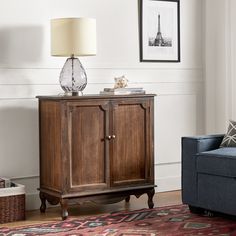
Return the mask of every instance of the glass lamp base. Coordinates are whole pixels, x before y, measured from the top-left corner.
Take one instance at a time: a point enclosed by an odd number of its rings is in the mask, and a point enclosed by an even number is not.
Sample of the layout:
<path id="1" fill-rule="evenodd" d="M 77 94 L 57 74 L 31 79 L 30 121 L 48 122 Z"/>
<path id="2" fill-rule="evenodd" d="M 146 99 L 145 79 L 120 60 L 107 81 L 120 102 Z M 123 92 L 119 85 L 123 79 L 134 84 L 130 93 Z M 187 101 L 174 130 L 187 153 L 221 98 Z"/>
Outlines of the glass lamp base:
<path id="1" fill-rule="evenodd" d="M 59 79 L 61 87 L 65 91 L 65 95 L 76 96 L 80 95 L 81 94 L 83 95 L 82 91 L 83 91 L 87 84 L 87 76 L 85 71 L 79 59 L 77 58 L 72 57 L 67 59 L 64 65 L 60 74 L 60 79 Z"/>

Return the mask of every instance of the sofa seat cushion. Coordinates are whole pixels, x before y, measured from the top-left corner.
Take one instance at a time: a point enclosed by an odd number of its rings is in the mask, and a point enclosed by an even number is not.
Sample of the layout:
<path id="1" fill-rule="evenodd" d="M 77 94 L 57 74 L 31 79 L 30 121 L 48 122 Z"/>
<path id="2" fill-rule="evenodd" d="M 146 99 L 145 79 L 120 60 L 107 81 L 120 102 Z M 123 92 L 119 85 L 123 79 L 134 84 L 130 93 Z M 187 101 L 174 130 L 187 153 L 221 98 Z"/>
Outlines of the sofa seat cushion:
<path id="1" fill-rule="evenodd" d="M 226 148 L 220 148 L 215 150 L 204 152 L 197 154 L 197 172 L 221 176 L 232 177 L 236 177 L 236 148 L 234 147 L 228 147 Z"/>

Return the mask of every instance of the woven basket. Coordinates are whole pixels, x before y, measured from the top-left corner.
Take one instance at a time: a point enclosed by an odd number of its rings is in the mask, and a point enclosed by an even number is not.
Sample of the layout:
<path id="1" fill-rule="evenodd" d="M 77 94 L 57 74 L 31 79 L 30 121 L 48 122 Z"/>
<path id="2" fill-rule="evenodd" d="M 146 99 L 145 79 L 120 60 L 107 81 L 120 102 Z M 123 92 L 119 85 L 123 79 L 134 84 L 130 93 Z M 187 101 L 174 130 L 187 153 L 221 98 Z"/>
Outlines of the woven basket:
<path id="1" fill-rule="evenodd" d="M 0 191 L 0 223 L 4 223 L 22 220 L 26 219 L 25 218 L 25 188 L 23 185 L 17 184 L 12 183 L 10 188 L 1 188 Z"/>

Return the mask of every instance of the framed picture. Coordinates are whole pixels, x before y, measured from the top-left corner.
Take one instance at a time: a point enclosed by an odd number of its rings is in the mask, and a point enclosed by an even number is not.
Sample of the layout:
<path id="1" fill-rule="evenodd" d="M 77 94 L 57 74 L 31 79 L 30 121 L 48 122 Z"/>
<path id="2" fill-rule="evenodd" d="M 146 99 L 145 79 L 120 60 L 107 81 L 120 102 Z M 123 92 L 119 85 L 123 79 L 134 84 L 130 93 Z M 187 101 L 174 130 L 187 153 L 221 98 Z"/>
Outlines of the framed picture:
<path id="1" fill-rule="evenodd" d="M 179 0 L 140 0 L 140 60 L 142 62 L 180 62 L 180 5 Z"/>

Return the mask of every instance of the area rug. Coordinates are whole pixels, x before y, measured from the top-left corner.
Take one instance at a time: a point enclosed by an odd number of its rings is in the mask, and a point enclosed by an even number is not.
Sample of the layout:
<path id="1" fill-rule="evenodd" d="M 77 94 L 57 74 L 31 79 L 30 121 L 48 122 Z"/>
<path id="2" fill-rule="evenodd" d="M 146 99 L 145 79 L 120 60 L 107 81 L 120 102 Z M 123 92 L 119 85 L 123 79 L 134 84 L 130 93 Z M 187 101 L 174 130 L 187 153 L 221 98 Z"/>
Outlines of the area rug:
<path id="1" fill-rule="evenodd" d="M 225 217 L 210 217 L 202 215 L 191 214 L 187 206 L 185 205 L 180 205 L 178 206 L 172 206 L 159 208 L 138 210 L 134 211 L 113 213 L 100 216 L 81 219 L 70 218 L 64 221 L 58 221 L 53 223 L 33 225 L 25 227 L 20 227 L 11 229 L 9 228 L 0 227 L 0 236 L 33 236 L 37 235 L 58 236 L 133 236 L 191 236 L 199 235 L 236 236 L 236 220 Z"/>

